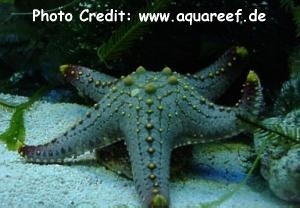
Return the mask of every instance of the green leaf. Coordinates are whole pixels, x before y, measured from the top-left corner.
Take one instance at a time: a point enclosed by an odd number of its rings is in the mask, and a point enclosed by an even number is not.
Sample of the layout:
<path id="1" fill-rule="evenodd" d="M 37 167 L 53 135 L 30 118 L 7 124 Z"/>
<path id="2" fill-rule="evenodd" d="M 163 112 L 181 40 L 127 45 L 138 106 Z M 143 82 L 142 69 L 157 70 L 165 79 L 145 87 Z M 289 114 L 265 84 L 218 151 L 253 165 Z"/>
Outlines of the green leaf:
<path id="1" fill-rule="evenodd" d="M 101 61 L 105 62 L 106 61 L 114 59 L 118 57 L 119 57 L 122 52 L 130 47 L 133 43 L 135 41 L 141 37 L 147 30 L 147 28 L 148 24 L 144 22 L 140 22 L 136 16 L 134 20 L 132 23 L 127 24 L 125 23 L 117 29 L 107 42 L 103 44 L 98 48 L 97 53 L 97 54 Z M 169 1 L 170 0 L 155 0 L 152 5 L 149 6 L 139 11 L 138 13 L 143 12 L 156 12 L 164 8 L 168 5 Z"/>
<path id="2" fill-rule="evenodd" d="M 248 118 L 239 116 L 239 119 L 246 124 L 251 126 L 254 130 L 254 132 L 258 138 L 262 138 L 261 139 L 270 141 L 271 140 L 284 141 L 288 141 L 294 143 L 299 143 L 300 141 L 300 126 L 298 122 L 297 124 L 297 119 L 300 115 L 300 111 L 294 111 L 287 115 L 287 119 L 288 118 L 293 121 L 287 122 L 282 119 L 278 117 L 270 118 L 263 121 L 260 121 L 257 119 Z"/>
<path id="3" fill-rule="evenodd" d="M 280 92 L 278 97 L 275 102 L 274 107 L 274 112 L 275 114 L 284 115 L 296 109 L 300 109 L 300 76 L 299 76 L 294 79 L 289 80 L 283 84 L 283 85 Z"/>
<path id="4" fill-rule="evenodd" d="M 293 78 L 297 78 L 295 77 L 300 76 L 300 46 L 296 46 L 292 53 L 291 54 L 288 60 L 289 64 L 290 71 L 291 73 L 291 77 Z"/>
<path id="5" fill-rule="evenodd" d="M 294 123 L 290 124 L 282 122 L 279 122 L 280 118 L 275 118 L 267 119 L 263 122 L 244 117 L 239 117 L 241 121 L 248 125 L 250 125 L 254 130 L 256 138 L 262 141 L 260 146 L 257 151 L 257 156 L 253 163 L 251 168 L 241 183 L 237 184 L 233 190 L 229 191 L 223 195 L 217 200 L 206 203 L 199 205 L 199 208 L 210 208 L 219 207 L 223 203 L 229 199 L 236 193 L 245 185 L 249 178 L 253 173 L 258 164 L 262 154 L 266 150 L 267 146 L 271 140 L 279 140 L 281 141 L 286 139 L 293 143 L 300 143 L 300 130 L 299 123 Z M 299 118 L 300 114 L 300 110 L 292 113 L 286 117 Z M 289 144 L 287 142 L 283 141 L 284 144 Z"/>
<path id="6" fill-rule="evenodd" d="M 290 9 L 294 8 L 294 1 L 292 0 L 280 0 L 280 3 L 281 7 L 285 8 L 286 10 L 290 10 Z"/>
<path id="7" fill-rule="evenodd" d="M 0 0 L 0 3 L 3 3 L 14 4 L 14 0 Z"/>
<path id="8" fill-rule="evenodd" d="M 296 27 L 296 37 L 300 37 L 300 6 L 295 6 L 297 5 L 294 0 L 280 0 L 280 3 L 283 8 L 287 11 L 291 13 L 293 21 Z"/>
<path id="9" fill-rule="evenodd" d="M 299 37 L 300 37 L 300 6 L 296 6 L 298 7 L 295 7 L 291 9 L 294 23 L 296 27 L 296 36 Z"/>
<path id="10" fill-rule="evenodd" d="M 63 5 L 50 9 L 46 9 L 44 12 L 50 13 L 52 12 L 56 12 L 62 10 L 64 10 L 75 5 L 75 4 L 80 2 L 80 0 L 74 0 L 72 1 L 71 1 Z M 31 15 L 34 13 L 30 12 L 14 12 L 10 14 L 13 16 L 20 16 Z"/>
<path id="11" fill-rule="evenodd" d="M 17 150 L 20 145 L 24 143 L 25 137 L 25 136 L 24 114 L 27 109 L 43 95 L 44 95 L 48 88 L 44 87 L 39 90 L 30 98 L 28 102 L 15 106 L 2 102 L 0 104 L 1 107 L 8 108 L 15 108 L 15 110 L 11 119 L 9 127 L 3 134 L 0 134 L 0 141 L 2 141 L 6 144 L 8 149 L 11 150 Z"/>
<path id="12" fill-rule="evenodd" d="M 23 23 L 20 23 L 16 22 L 18 23 L 2 26 L 1 25 L 0 34 L 0 45 L 3 45 L 9 42 L 10 38 L 8 37 L 15 37 L 16 41 L 17 42 L 21 40 L 27 40 L 34 39 L 37 35 L 36 31 L 34 31 L 34 29 L 28 25 L 22 22 Z"/>

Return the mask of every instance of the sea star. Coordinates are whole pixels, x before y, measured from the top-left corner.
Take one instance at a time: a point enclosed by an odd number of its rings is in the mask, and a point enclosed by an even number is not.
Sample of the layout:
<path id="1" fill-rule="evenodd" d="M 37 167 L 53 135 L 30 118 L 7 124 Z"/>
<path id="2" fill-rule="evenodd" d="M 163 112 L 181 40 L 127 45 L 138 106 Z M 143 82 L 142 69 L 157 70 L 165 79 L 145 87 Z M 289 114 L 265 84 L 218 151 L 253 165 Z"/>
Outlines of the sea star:
<path id="1" fill-rule="evenodd" d="M 181 75 L 166 67 L 160 72 L 150 72 L 141 67 L 131 74 L 118 80 L 110 76 L 79 66 L 67 65 L 61 66 L 61 71 L 69 82 L 76 87 L 79 91 L 97 102 L 89 112 L 73 126 L 64 133 L 46 144 L 35 146 L 24 145 L 18 150 L 27 161 L 41 163 L 62 162 L 64 158 L 80 154 L 84 151 L 102 148 L 121 140 L 125 141 L 131 162 L 134 182 L 137 191 L 144 207 L 162 208 L 170 206 L 169 197 L 169 170 L 171 153 L 173 149 L 184 145 L 211 142 L 221 139 L 230 137 L 244 131 L 245 127 L 238 118 L 238 115 L 245 116 L 249 114 L 258 115 L 262 102 L 262 93 L 259 79 L 254 72 L 250 71 L 243 89 L 243 96 L 234 108 L 220 106 L 210 102 L 217 99 L 241 72 L 240 67 L 248 51 L 243 47 L 233 47 L 227 51 L 213 64 L 207 68 L 193 75 Z"/>

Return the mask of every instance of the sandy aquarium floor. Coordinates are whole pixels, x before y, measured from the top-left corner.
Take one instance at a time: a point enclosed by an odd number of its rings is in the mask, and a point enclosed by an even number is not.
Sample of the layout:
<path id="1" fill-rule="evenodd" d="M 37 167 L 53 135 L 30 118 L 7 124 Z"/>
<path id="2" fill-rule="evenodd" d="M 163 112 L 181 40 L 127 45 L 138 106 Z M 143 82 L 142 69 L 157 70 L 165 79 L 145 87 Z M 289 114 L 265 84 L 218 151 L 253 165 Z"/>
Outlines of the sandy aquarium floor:
<path id="1" fill-rule="evenodd" d="M 42 165 L 25 163 L 19 155 L 15 152 L 9 152 L 6 148 L 4 144 L 0 144 L 0 208 L 6 208 L 10 207 L 15 208 L 64 208 L 68 207 L 73 208 L 123 208 L 127 207 L 132 208 L 139 207 L 139 200 L 132 181 L 125 179 L 98 165 L 94 162 L 92 154 L 83 156 L 84 161 L 68 165 Z M 26 142 L 29 144 L 39 144 L 50 140 L 55 136 L 59 134 L 69 127 L 82 115 L 86 112 L 87 108 L 74 104 L 52 104 L 44 102 L 34 104 L 29 111 L 25 114 L 26 134 Z M 212 201 L 217 199 L 230 190 L 234 188 L 236 184 L 231 184 L 204 179 L 200 176 L 191 176 L 189 180 L 174 182 L 170 184 L 171 199 L 172 207 L 176 208 L 195 207 L 201 207 L 201 203 Z M 225 208 L 279 208 L 292 207 L 274 197 L 267 188 L 258 184 L 257 187 L 251 186 L 245 186 L 226 202 L 222 203 L 219 207 Z M 3 133 L 8 127 L 10 118 L 12 114 L 4 110 L 0 110 L 0 133 Z M 27 98 L 14 97 L 13 100 L 17 102 L 23 102 Z M 13 98 L 7 97 L 8 100 Z"/>

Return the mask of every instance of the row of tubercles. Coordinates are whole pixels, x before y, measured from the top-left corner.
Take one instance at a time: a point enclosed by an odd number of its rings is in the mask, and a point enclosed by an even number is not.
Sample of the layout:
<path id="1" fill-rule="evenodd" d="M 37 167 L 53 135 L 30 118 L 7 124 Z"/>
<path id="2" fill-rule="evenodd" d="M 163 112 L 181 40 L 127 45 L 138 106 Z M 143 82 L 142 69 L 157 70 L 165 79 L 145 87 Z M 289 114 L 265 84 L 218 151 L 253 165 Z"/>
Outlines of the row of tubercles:
<path id="1" fill-rule="evenodd" d="M 64 138 L 65 139 L 69 139 L 68 136 L 68 134 L 72 131 L 76 131 L 78 127 L 84 124 L 84 122 L 89 122 L 87 121 L 91 118 L 92 114 L 89 110 L 86 114 L 84 119 L 79 119 L 76 124 L 72 125 L 69 130 L 68 130 L 63 134 Z M 61 147 L 60 150 L 61 155 L 66 155 L 68 153 L 73 152 L 73 151 L 72 147 L 68 146 L 70 147 Z M 58 142 L 57 139 L 55 139 L 50 142 L 53 144 L 54 144 Z M 94 107 L 96 109 L 100 108 L 99 107 L 99 104 L 95 104 Z M 52 155 L 51 151 L 50 149 L 48 153 L 49 157 L 53 156 Z M 89 140 L 89 145 L 92 146 L 94 145 L 91 140 L 90 142 Z M 88 129 L 84 128 L 83 127 L 82 131 L 86 131 Z M 97 117 L 100 117 L 100 114 L 97 114 Z M 38 152 L 37 153 L 38 155 Z M 57 156 L 57 153 L 56 154 Z"/>
<path id="2" fill-rule="evenodd" d="M 101 88 L 108 87 L 109 87 L 116 83 L 119 80 L 115 79 L 111 81 L 107 81 L 95 80 L 95 78 L 90 74 L 92 73 L 85 73 L 81 70 L 79 69 L 80 67 L 69 65 L 68 68 L 69 66 L 68 70 L 64 69 L 67 66 L 61 66 L 61 70 L 63 74 L 63 75 L 66 79 L 70 79 L 70 77 L 72 77 L 76 79 L 74 80 L 87 79 L 88 84 L 94 84 L 94 86 L 98 88 L 103 87 Z"/>
<path id="3" fill-rule="evenodd" d="M 58 147 L 52 146 L 55 145 L 59 145 L 60 141 L 56 138 L 51 141 L 50 142 L 43 145 L 31 146 L 25 145 L 21 146 L 18 150 L 19 154 L 27 160 L 31 162 L 42 163 L 48 163 L 57 162 L 62 163 L 64 158 L 67 153 L 70 153 L 74 150 L 70 147 L 66 147 L 68 148 L 61 146 L 59 150 Z M 67 136 L 67 132 L 65 133 L 64 134 L 65 138 L 63 139 L 69 139 L 65 136 Z M 74 129 L 76 128 L 73 127 L 68 131 L 72 130 L 76 130 Z M 53 158 L 56 157 L 55 159 Z"/>
<path id="4" fill-rule="evenodd" d="M 99 110 L 100 108 L 100 103 L 95 103 L 93 106 L 92 111 L 88 111 L 85 116 L 84 118 L 78 120 L 78 122 L 70 128 L 71 131 L 75 131 L 78 127 L 82 125 L 86 122 L 89 122 L 90 119 L 97 119 L 102 117 L 102 116 Z M 107 94 L 107 99 L 110 99 L 110 103 L 109 101 L 106 107 L 112 107 L 112 103 L 117 100 L 117 96 L 112 96 L 111 94 Z M 88 142 L 89 148 L 94 149 L 92 148 L 96 148 L 95 143 L 95 141 L 89 140 Z M 116 92 L 118 91 L 111 88 L 111 92 L 117 93 Z M 117 107 L 113 110 L 116 112 L 120 109 Z M 64 133 L 64 136 L 67 137 L 68 133 L 68 131 Z M 109 138 L 103 137 L 102 140 L 109 140 Z M 85 126 L 81 131 L 85 131 L 87 130 Z M 114 115 L 111 112 L 110 116 Z M 120 138 L 117 140 L 119 141 L 122 139 Z M 105 108 L 102 109 L 105 111 Z M 87 139 L 89 139 L 88 137 Z M 63 152 L 63 149 L 62 150 Z"/>
<path id="5" fill-rule="evenodd" d="M 195 97 L 195 93 L 193 91 L 194 89 L 188 83 L 184 83 L 182 87 L 182 88 L 184 92 L 182 93 L 180 93 L 181 99 L 187 103 L 195 112 L 205 115 L 207 118 L 211 117 L 207 114 L 204 113 L 206 112 L 201 111 L 201 106 L 206 106 L 210 109 L 218 110 L 221 112 L 226 112 L 230 113 L 232 110 L 232 108 L 231 107 L 227 107 L 221 106 L 216 105 L 205 98 L 206 97 L 201 96 L 198 98 Z M 209 140 L 205 139 L 203 134 L 201 134 L 199 135 L 194 133 L 192 136 L 195 138 L 197 138 L 197 141 L 187 141 L 186 143 L 178 144 L 175 148 L 182 146 L 200 143 L 214 142 L 214 139 Z M 195 100 L 199 100 L 199 104 L 201 105 L 193 104 L 189 99 L 189 97 Z"/>
<path id="6" fill-rule="evenodd" d="M 148 143 L 148 147 L 147 152 L 150 156 L 150 158 L 153 158 L 156 153 L 156 149 L 152 146 L 155 141 L 155 137 L 154 139 L 152 135 L 152 131 L 155 127 L 151 120 L 151 115 L 154 111 L 153 107 L 161 113 L 164 109 L 164 105 L 163 107 L 160 103 L 158 106 L 153 106 L 154 104 L 153 98 L 156 91 L 157 90 L 155 84 L 150 82 L 145 85 L 145 91 L 149 96 L 149 97 L 146 101 L 146 105 L 148 106 L 147 113 L 148 117 L 146 126 L 145 127 L 148 133 L 148 136 L 144 140 Z M 157 179 L 157 177 L 154 172 L 154 171 L 157 167 L 157 165 L 154 161 L 150 161 L 147 166 L 149 170 L 149 175 L 148 177 L 151 181 L 153 185 L 152 193 L 155 195 L 159 195 L 160 191 L 159 186 L 159 182 L 155 179 Z M 178 83 L 177 77 L 173 75 L 171 70 L 169 67 L 165 67 L 162 71 L 162 75 L 163 74 L 168 76 L 168 84 L 173 85 L 174 85 Z M 162 97 L 157 95 L 156 99 L 161 103 Z M 160 133 L 164 131 L 162 128 L 157 129 Z M 142 73 L 141 69 L 138 73 Z"/>
<path id="7" fill-rule="evenodd" d="M 148 133 L 148 135 L 145 139 L 148 145 L 147 153 L 149 154 L 150 158 L 154 158 L 155 151 L 156 151 L 154 147 L 153 146 L 154 141 L 155 143 L 155 138 L 153 137 L 152 130 L 154 129 L 154 125 L 151 120 L 151 116 L 154 112 L 153 105 L 154 104 L 153 97 L 156 95 L 152 96 L 156 91 L 157 90 L 155 84 L 150 82 L 145 85 L 145 91 L 149 96 L 149 97 L 146 101 L 146 105 L 148 106 L 147 113 L 147 123 L 145 127 Z M 159 186 L 159 182 L 155 179 L 157 179 L 157 177 L 154 172 L 154 171 L 157 167 L 157 165 L 154 161 L 150 161 L 147 166 L 148 170 L 149 168 L 149 173 L 148 177 L 151 181 L 153 185 L 152 193 L 155 195 L 159 194 L 160 191 Z M 159 105 L 160 106 L 156 106 L 159 111 L 163 110 L 163 106 Z"/>
<path id="8" fill-rule="evenodd" d="M 261 102 L 259 97 L 256 97 L 256 91 L 257 93 L 260 89 L 259 84 L 259 79 L 255 72 L 251 71 L 250 71 L 248 75 L 247 80 L 245 84 L 243 84 L 243 88 L 241 91 L 241 92 L 243 95 L 242 99 L 239 99 L 235 106 L 238 107 L 242 104 L 245 103 L 249 103 L 252 101 L 257 102 L 257 103 Z"/>
<path id="9" fill-rule="evenodd" d="M 151 120 L 151 115 L 153 112 L 153 100 L 150 98 L 148 98 L 146 102 L 146 103 L 148 107 L 147 113 L 148 115 L 147 125 L 146 123 L 145 127 L 148 133 L 148 135 L 145 139 L 148 144 L 148 148 L 147 151 L 150 156 L 150 158 L 153 158 L 156 150 L 155 149 L 152 144 L 155 142 L 155 138 L 153 138 L 152 133 L 152 129 L 154 129 L 154 125 Z M 154 169 L 156 169 L 157 165 L 155 162 L 151 161 L 147 166 L 147 167 L 149 170 L 149 174 L 148 178 L 152 181 L 153 185 L 152 193 L 156 195 L 157 193 L 158 195 L 160 191 L 159 188 L 159 184 L 157 180 L 156 181 L 157 177 L 154 173 Z M 155 107 L 160 111 L 164 110 L 163 109 L 163 106 L 161 105 Z M 162 129 L 159 129 L 159 131 L 162 131 Z"/>
<path id="10" fill-rule="evenodd" d="M 152 191 L 154 195 L 151 202 L 150 207 L 169 207 L 169 203 L 167 198 L 159 193 L 161 191 L 158 189 L 159 185 L 157 181 L 155 181 L 156 177 L 154 174 L 149 174 L 149 179 L 153 181 L 153 189 Z M 178 77 L 175 75 L 169 67 L 165 67 L 162 71 L 162 74 L 166 75 L 168 77 L 167 82 L 170 85 L 178 85 L 179 81 Z M 165 106 L 162 106 L 161 102 L 163 98 L 173 93 L 171 90 L 170 92 L 166 92 L 166 94 L 162 96 L 157 96 L 156 98 L 159 102 L 159 106 L 156 106 L 160 113 L 160 118 Z M 147 106 L 148 104 L 150 109 L 153 103 L 151 100 L 147 100 Z M 161 124 L 158 130 L 160 134 L 164 131 L 166 130 L 162 129 Z M 159 141 L 161 146 L 163 145 L 163 141 Z M 173 116 L 170 114 L 168 114 L 168 117 L 170 118 Z M 161 156 L 160 154 L 159 160 L 160 162 L 161 160 Z M 151 119 L 149 115 L 149 120 L 151 123 Z M 162 138 L 161 134 L 159 138 Z M 150 146 L 148 150 L 152 148 Z M 150 155 L 152 153 L 148 151 Z M 147 165 L 149 166 L 150 165 L 151 166 L 151 164 Z M 177 114 L 177 112 L 174 113 Z M 150 168 L 152 168 L 151 167 L 147 167 Z"/>
<path id="11" fill-rule="evenodd" d="M 196 99 L 195 97 L 195 93 L 193 93 L 194 88 L 189 85 L 190 84 L 185 83 L 183 86 L 183 90 L 187 93 L 180 93 L 184 95 L 182 95 L 182 100 L 187 102 L 188 104 L 191 108 L 199 113 L 203 113 L 198 105 L 193 104 L 188 98 L 187 94 L 189 94 L 189 96 Z M 208 108 L 213 109 L 217 109 L 222 112 L 222 111 L 231 112 L 233 108 L 229 107 L 218 106 L 206 99 L 205 97 L 201 96 L 199 97 L 201 98 L 196 98 L 199 100 L 199 104 L 208 106 Z M 209 115 L 207 115 L 205 116 L 209 117 Z"/>
<path id="12" fill-rule="evenodd" d="M 147 134 L 149 135 L 145 137 L 145 141 L 147 142 L 149 146 L 146 152 L 152 156 L 155 152 L 155 148 L 152 147 L 152 145 L 155 140 L 151 134 L 151 130 L 155 127 L 154 126 L 151 122 L 151 120 L 148 120 L 144 127 L 141 126 L 141 122 L 139 121 L 139 117 L 138 115 L 136 124 L 137 126 L 136 133 L 139 134 L 141 130 L 141 128 L 144 128 L 150 133 Z M 152 182 L 153 180 L 153 187 L 154 187 L 152 191 L 154 194 L 158 194 L 159 192 L 159 185 L 156 181 L 155 183 L 156 175 L 152 173 L 148 175 L 148 177 Z M 147 165 L 147 167 L 146 168 L 153 172 L 157 167 L 156 163 L 150 161 Z M 147 105 L 151 106 L 153 104 L 153 100 L 151 99 L 149 99 L 146 101 Z M 149 108 L 147 111 L 148 117 L 153 113 L 153 110 Z M 135 109 L 138 113 L 141 109 L 141 108 L 138 104 L 138 106 L 135 106 Z M 134 108 L 134 107 L 130 102 L 128 105 L 129 108 Z M 140 96 L 138 99 L 139 103 L 140 102 L 143 100 Z M 124 116 L 127 114 L 124 112 L 122 112 L 122 115 Z M 126 115 L 130 118 L 131 116 L 131 114 Z M 142 149 L 141 147 L 138 148 Z"/>
<path id="13" fill-rule="evenodd" d="M 188 73 L 187 76 L 188 77 L 193 77 L 193 78 L 198 80 L 203 81 L 207 79 L 212 79 L 225 73 L 233 67 L 238 58 L 237 57 L 245 58 L 248 54 L 247 49 L 243 47 L 234 47 L 236 48 L 232 49 L 234 51 L 230 51 L 231 55 L 230 56 L 226 58 L 225 62 L 221 65 L 214 71 L 210 72 L 206 75 L 192 75 Z"/>

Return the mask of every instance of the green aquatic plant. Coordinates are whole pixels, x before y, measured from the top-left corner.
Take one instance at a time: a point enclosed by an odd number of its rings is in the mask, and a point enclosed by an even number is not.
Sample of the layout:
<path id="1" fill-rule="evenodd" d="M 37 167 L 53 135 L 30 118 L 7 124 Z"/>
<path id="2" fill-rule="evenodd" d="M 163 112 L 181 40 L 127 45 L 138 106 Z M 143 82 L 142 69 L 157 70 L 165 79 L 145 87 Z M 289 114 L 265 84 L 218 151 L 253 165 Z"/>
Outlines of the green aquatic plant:
<path id="1" fill-rule="evenodd" d="M 80 0 L 74 0 L 70 2 L 60 6 L 56 7 L 52 9 L 48 9 L 43 12 L 49 12 L 47 13 L 59 11 L 63 10 L 62 11 L 75 5 L 75 4 L 80 2 Z M 14 16 L 30 15 L 34 14 L 31 12 L 12 12 L 11 15 Z"/>
<path id="2" fill-rule="evenodd" d="M 290 72 L 290 79 L 283 84 L 275 102 L 272 115 L 274 116 L 278 116 L 278 115 L 282 116 L 296 109 L 300 109 L 300 46 L 296 46 L 292 51 L 288 59 L 289 66 Z"/>
<path id="3" fill-rule="evenodd" d="M 299 79 L 300 75 L 300 45 L 297 46 L 293 49 L 291 54 L 290 55 L 288 60 L 289 64 L 290 72 L 290 76 L 293 80 L 294 79 L 298 77 Z"/>
<path id="4" fill-rule="evenodd" d="M 138 39 L 147 31 L 147 27 L 149 23 L 139 21 L 137 15 L 132 22 L 128 24 L 125 23 L 120 26 L 113 34 L 108 41 L 104 43 L 98 48 L 97 53 L 98 56 L 102 62 L 106 62 L 106 61 L 114 59 L 120 56 L 121 52 L 127 49 Z M 146 12 L 151 13 L 160 11 L 168 5 L 170 1 L 168 0 L 154 0 L 153 3 L 142 9 L 138 12 Z"/>
<path id="5" fill-rule="evenodd" d="M 39 33 L 34 30 L 33 26 L 21 19 L 8 19 L 10 11 L 14 10 L 14 5 L 10 5 L 6 7 L 1 8 L 3 9 L 7 8 L 6 16 L 5 14 L 0 14 L 0 72 L 1 76 L 0 81 L 0 90 L 3 92 L 9 92 L 9 89 L 16 87 L 16 83 L 22 79 L 23 75 L 32 70 L 38 68 L 36 62 L 38 60 L 36 55 L 39 48 L 38 45 L 38 37 Z"/>
<path id="6" fill-rule="evenodd" d="M 248 124 L 254 128 L 254 133 L 256 137 L 261 139 L 262 140 L 269 140 L 275 141 L 284 140 L 286 144 L 294 143 L 292 144 L 300 143 L 300 127 L 298 126 L 297 125 L 295 121 L 286 122 L 282 122 L 282 118 L 280 117 L 271 117 L 273 118 L 268 118 L 262 121 L 256 120 L 252 120 L 248 118 L 241 118 L 242 121 Z M 299 113 L 296 111 L 290 113 L 289 116 L 295 118 L 300 117 Z"/>
<path id="7" fill-rule="evenodd" d="M 294 23 L 296 27 L 296 36 L 299 37 L 300 37 L 300 6 L 297 5 L 296 0 L 280 0 L 280 3 L 283 8 L 285 8 L 286 11 L 290 12 Z"/>
<path id="8" fill-rule="evenodd" d="M 0 0 L 0 3 L 9 4 L 13 4 L 14 2 L 14 0 Z"/>
<path id="9" fill-rule="evenodd" d="M 300 109 L 300 76 L 296 77 L 296 78 L 286 81 L 283 85 L 277 99 L 276 100 L 274 106 L 273 114 L 276 115 L 285 115 L 290 112 L 296 109 Z"/>
<path id="10" fill-rule="evenodd" d="M 260 159 L 265 151 L 267 146 L 270 142 L 270 141 L 278 143 L 284 147 L 287 151 L 292 145 L 300 144 L 300 127 L 294 123 L 290 124 L 286 123 L 282 123 L 280 119 L 278 118 L 271 119 L 267 119 L 261 122 L 257 119 L 251 119 L 248 117 L 238 116 L 240 120 L 249 126 L 252 130 L 255 137 L 262 141 L 261 144 L 256 152 L 257 155 L 250 169 L 244 179 L 233 188 L 233 190 L 226 193 L 216 200 L 210 202 L 204 203 L 199 205 L 199 208 L 212 208 L 219 207 L 223 203 L 229 199 L 243 187 L 247 182 L 254 172 L 259 163 Z M 300 116 L 300 115 L 293 115 L 296 118 Z M 295 112 L 295 114 L 300 114 Z"/>
<path id="11" fill-rule="evenodd" d="M 286 81 L 283 85 L 280 92 L 274 105 L 273 114 L 278 117 L 267 118 L 261 121 L 250 116 L 238 116 L 241 121 L 247 125 L 252 132 L 255 138 L 261 142 L 259 147 L 256 151 L 257 155 L 253 163 L 251 168 L 244 179 L 238 184 L 236 186 L 233 190 L 226 193 L 218 199 L 214 201 L 202 204 L 198 207 L 203 208 L 212 208 L 217 207 L 229 199 L 243 187 L 247 182 L 250 177 L 253 173 L 259 163 L 260 159 L 264 153 L 267 147 L 271 143 L 275 143 L 281 146 L 281 148 L 287 151 L 294 145 L 300 144 L 300 128 L 298 124 L 297 118 L 300 118 L 300 112 L 295 110 L 300 109 L 300 77 L 298 73 L 294 73 L 299 71 L 298 62 L 298 56 L 296 56 L 294 52 L 292 58 L 290 58 L 291 62 L 290 67 L 294 67 L 292 71 L 291 76 L 295 75 L 295 77 L 290 80 Z M 290 119 L 289 122 L 284 122 L 282 116 L 288 115 Z"/>
<path id="12" fill-rule="evenodd" d="M 7 64 L 11 70 L 6 70 L 7 66 L 0 70 L 5 70 L 6 76 L 0 79 L 6 79 L 13 73 L 22 70 L 26 75 L 31 76 L 38 80 L 42 80 L 41 77 L 47 80 L 57 80 L 52 78 L 59 75 L 52 69 L 64 63 L 85 63 L 85 65 L 97 66 L 102 65 L 97 55 L 97 50 L 101 44 L 103 47 L 102 57 L 106 58 L 117 52 L 120 56 L 122 51 L 127 48 L 145 32 L 141 24 L 134 24 L 138 21 L 131 21 L 127 24 L 121 24 L 125 26 L 122 34 L 118 32 L 122 38 L 111 44 L 102 45 L 105 40 L 109 40 L 112 32 L 118 30 L 119 23 L 95 24 L 82 23 L 79 18 L 74 18 L 71 22 L 37 22 L 33 24 L 30 15 L 33 8 L 42 8 L 48 12 L 55 12 L 61 10 L 72 13 L 74 17 L 78 16 L 83 9 L 88 9 L 92 12 L 106 12 L 106 7 L 108 7 L 120 10 L 135 12 L 146 4 L 137 0 L 106 1 L 102 0 L 98 1 L 88 0 L 66 0 L 59 2 L 43 2 L 32 0 L 20 1 L 22 0 L 15 0 L 10 5 L 9 11 L 4 14 L 1 9 L 2 6 L 4 11 L 6 11 L 3 5 L 0 5 L 0 65 L 3 63 Z M 160 8 L 169 0 L 165 0 L 161 1 L 155 0 L 153 5 L 146 7 L 145 11 L 150 12 Z M 9 16 L 9 21 L 6 20 Z"/>
<path id="13" fill-rule="evenodd" d="M 289 9 L 294 7 L 295 5 L 294 0 L 280 0 L 280 3 L 282 7 L 288 10 Z"/>
<path id="14" fill-rule="evenodd" d="M 250 177 L 251 177 L 259 163 L 260 159 L 260 155 L 262 155 L 266 145 L 266 143 L 262 145 L 258 152 L 258 155 L 255 159 L 250 169 L 244 179 L 233 188 L 233 190 L 229 191 L 224 194 L 219 198 L 216 200 L 205 203 L 202 203 L 197 207 L 202 208 L 214 208 L 218 207 L 223 203 L 229 199 L 243 187 L 248 181 Z"/>
<path id="15" fill-rule="evenodd" d="M 15 22 L 15 24 L 9 25 L 1 26 L 0 35 L 0 45 L 13 44 L 17 44 L 20 42 L 29 40 L 27 39 L 29 38 L 34 38 L 36 37 L 36 33 L 34 33 L 29 25 L 25 24 L 23 23 L 25 22 Z"/>
<path id="16" fill-rule="evenodd" d="M 4 142 L 9 150 L 17 150 L 24 142 L 25 136 L 24 115 L 25 111 L 30 107 L 31 107 L 33 103 L 40 99 L 45 93 L 47 89 L 48 88 L 44 87 L 40 89 L 39 89 L 28 101 L 19 105 L 14 105 L 4 101 L 0 101 L 0 108 L 13 112 L 13 113 L 12 117 L 10 121 L 9 127 L 4 133 L 0 134 L 0 141 Z"/>

